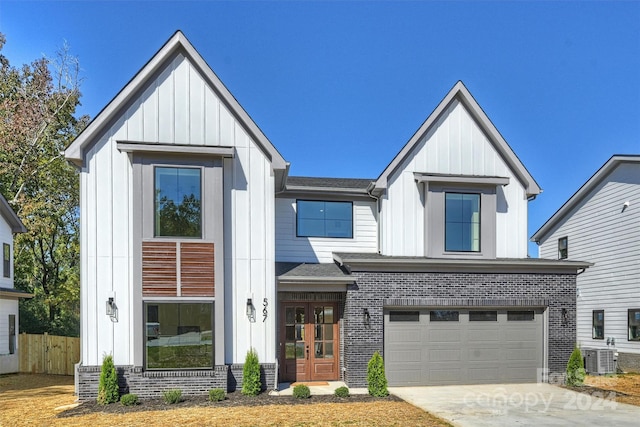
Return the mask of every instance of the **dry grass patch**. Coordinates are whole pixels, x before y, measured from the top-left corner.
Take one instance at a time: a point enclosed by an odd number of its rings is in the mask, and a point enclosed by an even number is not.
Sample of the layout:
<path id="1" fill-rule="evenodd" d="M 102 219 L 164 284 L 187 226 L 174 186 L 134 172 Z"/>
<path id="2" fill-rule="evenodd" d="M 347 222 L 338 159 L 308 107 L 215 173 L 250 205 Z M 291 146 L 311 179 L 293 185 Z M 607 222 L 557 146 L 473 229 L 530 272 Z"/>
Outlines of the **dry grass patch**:
<path id="1" fill-rule="evenodd" d="M 599 390 L 615 392 L 615 401 L 640 406 L 640 374 L 619 374 L 617 375 L 596 376 L 588 375 L 585 379 L 585 385 L 599 389 Z M 606 399 L 609 395 L 605 394 Z M 610 397 L 614 397 L 612 394 Z"/>
<path id="2" fill-rule="evenodd" d="M 402 401 L 380 400 L 365 402 L 349 402 L 347 398 L 344 403 L 315 403 L 296 405 L 239 406 L 225 407 L 212 403 L 202 406 L 185 406 L 189 404 L 167 405 L 160 409 L 156 407 L 144 410 L 144 400 L 135 412 L 128 412 L 120 403 L 109 405 L 114 409 L 115 404 L 122 413 L 91 412 L 67 417 L 59 417 L 64 411 L 55 409 L 75 403 L 73 377 L 19 374 L 21 375 L 0 376 L 0 426 L 29 425 L 68 426 L 112 426 L 116 425 L 139 426 L 157 425 L 216 426 L 403 426 L 449 426 L 446 422 Z"/>

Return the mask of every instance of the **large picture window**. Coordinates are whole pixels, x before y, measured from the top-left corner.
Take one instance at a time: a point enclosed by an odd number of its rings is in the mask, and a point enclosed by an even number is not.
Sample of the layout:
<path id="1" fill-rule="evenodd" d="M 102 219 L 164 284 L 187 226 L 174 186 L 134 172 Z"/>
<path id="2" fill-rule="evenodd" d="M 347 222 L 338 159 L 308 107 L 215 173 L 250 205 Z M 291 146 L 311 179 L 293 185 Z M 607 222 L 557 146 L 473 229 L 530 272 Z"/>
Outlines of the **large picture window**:
<path id="1" fill-rule="evenodd" d="M 156 167 L 154 180 L 155 202 L 155 237 L 202 237 L 201 187 L 201 168 Z"/>
<path id="2" fill-rule="evenodd" d="M 147 369 L 209 369 L 213 367 L 213 303 L 177 303 L 169 302 L 165 303 L 147 302 L 145 306 L 145 323 L 146 365 Z"/>
<path id="3" fill-rule="evenodd" d="M 343 238 L 353 238 L 353 206 L 351 202 L 310 201 L 306 200 L 297 200 L 297 237 L 320 237 Z"/>
<path id="4" fill-rule="evenodd" d="M 604 339 L 604 310 L 592 310 L 592 339 Z"/>
<path id="5" fill-rule="evenodd" d="M 640 309 L 628 309 L 628 341 L 640 341 Z"/>
<path id="6" fill-rule="evenodd" d="M 445 251 L 462 252 L 480 252 L 480 194 L 445 193 Z"/>

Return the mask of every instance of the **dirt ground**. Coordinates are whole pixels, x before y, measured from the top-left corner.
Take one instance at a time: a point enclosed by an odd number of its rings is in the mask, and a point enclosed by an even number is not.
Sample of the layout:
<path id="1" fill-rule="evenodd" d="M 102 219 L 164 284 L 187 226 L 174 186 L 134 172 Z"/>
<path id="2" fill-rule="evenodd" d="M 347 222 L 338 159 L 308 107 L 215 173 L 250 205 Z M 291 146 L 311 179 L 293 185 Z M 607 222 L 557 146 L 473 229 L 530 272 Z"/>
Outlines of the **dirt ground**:
<path id="1" fill-rule="evenodd" d="M 589 375 L 585 380 L 585 385 L 599 389 L 606 392 L 614 392 L 615 394 L 604 393 L 603 398 L 613 398 L 618 402 L 626 403 L 638 406 L 640 406 L 640 374 L 620 374 L 616 375 L 596 376 Z"/>
<path id="2" fill-rule="evenodd" d="M 62 426 L 112 426 L 116 425 L 139 426 L 155 425 L 218 426 L 340 426 L 448 426 L 449 424 L 411 405 L 393 398 L 381 400 L 365 397 L 340 400 L 330 397 L 312 397 L 300 404 L 291 398 L 280 398 L 262 395 L 251 402 L 243 404 L 243 396 L 233 397 L 223 405 L 209 402 L 204 399 L 188 399 L 176 405 L 167 405 L 159 401 L 147 401 L 136 407 L 124 407 L 118 403 L 102 407 L 89 403 L 74 408 L 73 377 L 22 374 L 0 376 L 0 426 L 33 425 Z"/>

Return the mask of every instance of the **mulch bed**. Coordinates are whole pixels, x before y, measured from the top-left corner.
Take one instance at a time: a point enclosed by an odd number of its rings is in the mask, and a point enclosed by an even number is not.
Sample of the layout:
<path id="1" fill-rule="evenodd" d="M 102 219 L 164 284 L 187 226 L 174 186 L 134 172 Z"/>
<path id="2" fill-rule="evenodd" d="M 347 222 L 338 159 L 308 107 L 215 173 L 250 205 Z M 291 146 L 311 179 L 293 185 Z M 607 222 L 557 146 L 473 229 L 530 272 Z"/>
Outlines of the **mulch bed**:
<path id="1" fill-rule="evenodd" d="M 93 401 L 85 402 L 74 408 L 63 411 L 56 416 L 61 417 L 70 417 L 94 413 L 102 413 L 121 414 L 146 411 L 156 411 L 195 407 L 228 407 L 251 406 L 282 405 L 300 405 L 322 403 L 351 403 L 384 401 L 391 402 L 399 402 L 403 400 L 392 395 L 382 398 L 378 398 L 368 395 L 352 395 L 346 398 L 340 398 L 333 395 L 313 395 L 307 399 L 302 399 L 291 396 L 272 396 L 265 392 L 257 396 L 246 396 L 238 392 L 227 393 L 227 397 L 224 401 L 216 402 L 209 401 L 207 396 L 184 396 L 182 402 L 175 404 L 166 404 L 162 398 L 140 399 L 138 405 L 132 406 L 125 406 L 119 403 L 100 405 Z"/>

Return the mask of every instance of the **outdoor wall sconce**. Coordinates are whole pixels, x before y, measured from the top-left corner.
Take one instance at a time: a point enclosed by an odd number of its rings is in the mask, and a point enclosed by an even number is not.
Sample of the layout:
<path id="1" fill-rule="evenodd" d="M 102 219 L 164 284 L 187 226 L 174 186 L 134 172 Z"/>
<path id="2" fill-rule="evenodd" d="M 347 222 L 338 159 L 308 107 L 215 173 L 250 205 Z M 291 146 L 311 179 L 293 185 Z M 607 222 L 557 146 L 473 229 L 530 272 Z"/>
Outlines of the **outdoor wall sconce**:
<path id="1" fill-rule="evenodd" d="M 568 311 L 566 308 L 562 308 L 561 312 L 562 320 L 562 324 L 565 325 L 568 323 Z"/>
<path id="2" fill-rule="evenodd" d="M 117 306 L 115 303 L 114 297 L 109 297 L 106 302 L 106 314 L 111 318 L 109 319 L 113 322 L 117 322 L 118 320 L 118 315 Z"/>
<path id="3" fill-rule="evenodd" d="M 622 212 L 626 212 L 625 211 L 630 205 L 630 201 L 626 201 L 623 203 Z"/>
<path id="4" fill-rule="evenodd" d="M 370 319 L 371 317 L 368 308 L 364 308 L 363 314 L 364 318 L 364 323 L 367 325 L 371 324 L 370 323 Z"/>
<path id="5" fill-rule="evenodd" d="M 253 298 L 247 298 L 246 310 L 246 314 L 248 318 L 251 322 L 255 322 L 255 310 L 253 306 L 252 299 Z"/>

